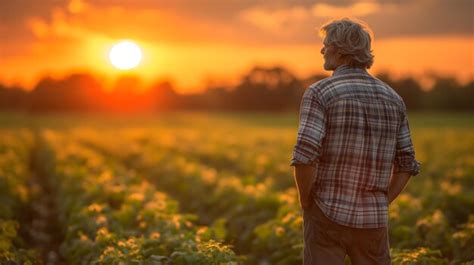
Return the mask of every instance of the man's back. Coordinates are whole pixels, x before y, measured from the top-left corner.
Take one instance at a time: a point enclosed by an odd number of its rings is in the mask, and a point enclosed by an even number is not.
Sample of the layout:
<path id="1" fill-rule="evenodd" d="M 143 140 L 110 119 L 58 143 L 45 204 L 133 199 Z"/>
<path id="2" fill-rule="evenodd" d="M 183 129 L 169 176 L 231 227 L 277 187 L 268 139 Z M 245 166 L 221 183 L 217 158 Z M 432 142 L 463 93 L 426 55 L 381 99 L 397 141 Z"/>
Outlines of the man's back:
<path id="1" fill-rule="evenodd" d="M 374 228 L 387 226 L 387 218 L 388 204 L 387 195 L 393 164 L 395 171 L 408 171 L 414 174 L 418 173 L 418 164 L 414 159 L 414 152 L 409 133 L 405 105 L 399 95 L 385 83 L 373 77 L 364 69 L 343 65 L 335 70 L 333 75 L 310 86 L 305 93 L 301 106 L 301 119 L 297 142 L 294 151 L 292 164 L 300 163 L 317 165 L 316 174 L 317 178 L 312 192 L 316 203 L 326 216 L 339 224 L 356 228 Z"/>
<path id="2" fill-rule="evenodd" d="M 372 66 L 374 61 L 371 46 L 373 35 L 369 27 L 362 21 L 358 22 L 348 18 L 330 21 L 321 27 L 320 34 L 324 38 L 321 50 L 324 62 L 323 66 L 325 70 L 334 71 L 332 76 L 315 83 L 306 90 L 301 103 L 299 129 L 291 163 L 294 167 L 294 176 L 303 213 L 304 256 L 303 261 L 304 265 L 327 264 L 343 265 L 347 254 L 350 258 L 353 265 L 382 264 L 391 264 L 387 225 L 388 221 L 388 206 L 401 192 L 411 176 L 418 174 L 420 165 L 415 159 L 404 103 L 400 96 L 386 84 L 370 75 L 366 70 Z"/>

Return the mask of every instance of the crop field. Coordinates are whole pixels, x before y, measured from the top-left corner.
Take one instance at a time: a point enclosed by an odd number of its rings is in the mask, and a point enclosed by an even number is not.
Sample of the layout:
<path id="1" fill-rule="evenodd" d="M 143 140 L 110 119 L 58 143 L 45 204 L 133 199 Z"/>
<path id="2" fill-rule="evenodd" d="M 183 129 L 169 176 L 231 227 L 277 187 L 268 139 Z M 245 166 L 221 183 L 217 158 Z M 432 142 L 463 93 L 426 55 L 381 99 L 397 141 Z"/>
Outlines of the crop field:
<path id="1" fill-rule="evenodd" d="M 301 264 L 303 244 L 302 217 L 289 160 L 296 136 L 298 117 L 296 113 L 276 114 L 165 113 L 144 116 L 44 115 L 33 116 L 17 113 L 0 114 L 0 264 L 236 264 L 281 265 Z M 391 254 L 394 264 L 473 264 L 474 256 L 474 113 L 410 113 L 409 117 L 416 156 L 423 166 L 420 174 L 412 178 L 403 192 L 390 207 L 389 216 Z"/>

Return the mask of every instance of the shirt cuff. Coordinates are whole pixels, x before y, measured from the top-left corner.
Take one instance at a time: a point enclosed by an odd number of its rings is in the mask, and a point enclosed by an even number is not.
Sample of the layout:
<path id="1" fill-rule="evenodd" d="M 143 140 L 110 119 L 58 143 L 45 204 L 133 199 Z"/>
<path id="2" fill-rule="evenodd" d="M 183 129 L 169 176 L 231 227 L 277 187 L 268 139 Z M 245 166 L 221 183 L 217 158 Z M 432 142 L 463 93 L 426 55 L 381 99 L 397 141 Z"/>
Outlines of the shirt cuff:
<path id="1" fill-rule="evenodd" d="M 294 153 L 293 151 L 293 156 L 291 160 L 290 161 L 290 166 L 301 165 L 308 165 L 316 167 L 317 163 L 316 159 L 312 159 L 299 153 L 295 151 Z"/>
<path id="2" fill-rule="evenodd" d="M 405 172 L 406 172 L 410 173 L 411 176 L 415 176 L 419 174 L 421 168 L 421 164 L 417 161 L 416 160 L 412 160 L 411 162 L 398 165 L 396 162 L 394 165 L 394 173 Z"/>

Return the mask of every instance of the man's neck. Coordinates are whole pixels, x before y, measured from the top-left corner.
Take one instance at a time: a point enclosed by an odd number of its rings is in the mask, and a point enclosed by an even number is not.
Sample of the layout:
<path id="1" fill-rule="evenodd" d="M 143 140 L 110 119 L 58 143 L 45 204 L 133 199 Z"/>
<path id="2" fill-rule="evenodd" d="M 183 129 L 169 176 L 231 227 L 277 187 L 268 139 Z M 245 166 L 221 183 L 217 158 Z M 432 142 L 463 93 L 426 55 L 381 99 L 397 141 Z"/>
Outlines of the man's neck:
<path id="1" fill-rule="evenodd" d="M 340 64 L 336 67 L 334 71 L 339 68 L 344 66 L 348 66 L 348 63 L 342 63 Z"/>

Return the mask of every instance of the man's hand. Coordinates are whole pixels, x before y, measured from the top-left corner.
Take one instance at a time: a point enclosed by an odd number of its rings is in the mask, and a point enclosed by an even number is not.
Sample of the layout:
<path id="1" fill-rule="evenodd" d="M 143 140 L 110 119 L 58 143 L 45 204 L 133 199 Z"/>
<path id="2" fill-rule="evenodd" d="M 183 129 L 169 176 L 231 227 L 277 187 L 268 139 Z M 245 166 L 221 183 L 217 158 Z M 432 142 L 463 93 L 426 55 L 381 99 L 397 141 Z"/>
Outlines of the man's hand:
<path id="1" fill-rule="evenodd" d="M 409 180 L 410 178 L 410 174 L 406 172 L 399 172 L 401 173 L 396 173 L 392 174 L 389 186 L 388 193 L 388 201 L 389 205 L 394 201 L 404 188 Z"/>
<path id="2" fill-rule="evenodd" d="M 311 198 L 311 189 L 313 186 L 315 178 L 315 167 L 307 165 L 300 165 L 295 165 L 294 174 L 296 184 L 298 190 L 300 203 L 303 210 L 306 210 L 310 209 L 313 203 L 313 198 Z"/>

